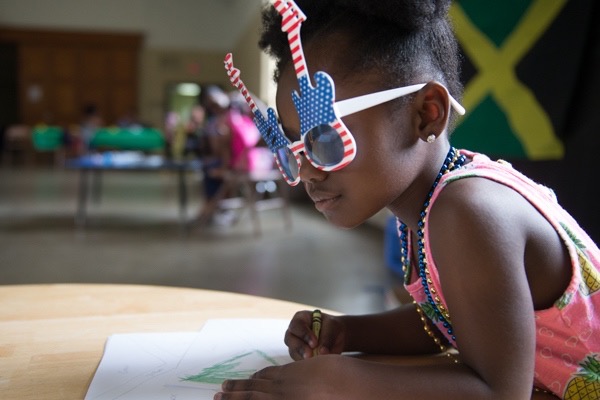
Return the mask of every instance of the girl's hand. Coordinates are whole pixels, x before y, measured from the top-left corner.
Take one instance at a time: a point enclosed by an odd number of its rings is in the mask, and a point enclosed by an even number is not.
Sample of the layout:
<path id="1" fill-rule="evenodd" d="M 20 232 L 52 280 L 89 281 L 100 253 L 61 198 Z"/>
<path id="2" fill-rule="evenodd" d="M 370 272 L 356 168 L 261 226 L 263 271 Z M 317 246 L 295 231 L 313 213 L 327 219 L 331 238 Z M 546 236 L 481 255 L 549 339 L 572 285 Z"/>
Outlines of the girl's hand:
<path id="1" fill-rule="evenodd" d="M 323 313 L 320 335 L 318 340 L 312 330 L 312 311 L 301 311 L 296 313 L 291 322 L 285 335 L 284 342 L 288 347 L 290 356 L 295 360 L 308 359 L 316 355 L 337 354 L 341 354 L 344 349 L 347 334 L 345 326 L 340 318 Z"/>
<path id="2" fill-rule="evenodd" d="M 336 356 L 318 357 L 313 359 L 296 362 L 281 366 L 268 367 L 252 375 L 249 379 L 233 380 L 226 380 L 222 385 L 222 391 L 213 396 L 215 400 L 242 400 L 246 399 L 261 400 L 302 400 L 333 399 L 326 394 L 332 394 L 332 388 L 338 388 L 335 392 L 339 392 L 343 396 L 338 398 L 344 398 L 336 379 L 338 369 L 337 367 L 340 357 Z"/>

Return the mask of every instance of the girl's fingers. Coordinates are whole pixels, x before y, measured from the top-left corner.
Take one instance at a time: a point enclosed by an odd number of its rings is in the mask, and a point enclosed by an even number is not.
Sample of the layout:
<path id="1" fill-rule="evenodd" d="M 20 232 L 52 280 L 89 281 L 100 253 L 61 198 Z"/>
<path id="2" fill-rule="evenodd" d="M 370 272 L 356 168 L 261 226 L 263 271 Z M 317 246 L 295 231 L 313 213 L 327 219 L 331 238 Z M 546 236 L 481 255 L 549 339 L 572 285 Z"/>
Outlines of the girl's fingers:
<path id="1" fill-rule="evenodd" d="M 295 360 L 299 360 L 312 356 L 312 351 L 318 344 L 315 336 L 311 328 L 311 312 L 307 311 L 299 311 L 293 318 L 286 332 L 284 340 L 285 344 L 288 346 L 290 356 Z"/>
<path id="2" fill-rule="evenodd" d="M 250 378 L 252 379 L 225 380 L 222 384 L 222 390 L 225 392 L 267 392 L 271 385 L 269 380 Z"/>

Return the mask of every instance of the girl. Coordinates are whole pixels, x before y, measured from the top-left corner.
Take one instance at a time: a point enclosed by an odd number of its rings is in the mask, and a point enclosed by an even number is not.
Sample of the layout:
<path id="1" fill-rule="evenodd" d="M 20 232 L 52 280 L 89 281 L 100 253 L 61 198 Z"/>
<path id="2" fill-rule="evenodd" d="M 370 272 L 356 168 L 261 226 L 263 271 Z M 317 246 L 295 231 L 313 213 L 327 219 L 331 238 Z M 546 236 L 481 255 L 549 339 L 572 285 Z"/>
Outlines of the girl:
<path id="1" fill-rule="evenodd" d="M 600 250 L 559 205 L 551 191 L 531 181 L 503 162 L 494 162 L 483 155 L 453 148 L 448 141 L 454 115 L 464 111 L 455 99 L 460 96 L 457 47 L 447 16 L 450 1 L 390 0 L 297 0 L 274 0 L 274 7 L 265 11 L 261 47 L 277 59 L 277 107 L 283 133 L 272 110 L 265 116 L 254 107 L 255 120 L 289 184 L 302 183 L 318 209 L 331 223 L 348 229 L 358 225 L 386 206 L 398 219 L 406 286 L 415 301 L 392 311 L 374 315 L 348 316 L 323 315 L 320 336 L 312 332 L 310 311 L 295 314 L 284 339 L 296 363 L 263 369 L 246 380 L 227 380 L 214 399 L 524 399 L 535 398 L 600 399 Z M 428 363 L 389 364 L 348 356 L 342 352 L 408 355 L 447 354 Z M 225 62 L 232 82 L 247 95 L 229 55 Z"/>

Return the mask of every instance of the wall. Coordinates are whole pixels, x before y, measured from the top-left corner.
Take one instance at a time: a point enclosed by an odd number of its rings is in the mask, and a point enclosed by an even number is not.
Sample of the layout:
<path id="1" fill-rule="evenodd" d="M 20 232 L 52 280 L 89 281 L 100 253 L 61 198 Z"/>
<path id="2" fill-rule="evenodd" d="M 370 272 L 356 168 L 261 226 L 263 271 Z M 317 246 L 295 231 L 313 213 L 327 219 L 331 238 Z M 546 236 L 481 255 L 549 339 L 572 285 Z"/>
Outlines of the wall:
<path id="1" fill-rule="evenodd" d="M 0 0 L 0 27 L 34 28 L 53 29 L 60 31 L 83 31 L 129 33 L 139 33 L 144 37 L 139 57 L 138 113 L 141 119 L 157 126 L 161 125 L 166 106 L 165 101 L 166 85 L 176 82 L 191 81 L 202 83 L 217 83 L 226 88 L 230 88 L 223 66 L 223 59 L 226 52 L 234 51 L 236 65 L 242 70 L 247 87 L 261 97 L 268 97 L 272 86 L 267 83 L 269 74 L 262 72 L 265 65 L 257 45 L 260 22 L 259 16 L 262 0 L 147 0 L 52 0 Z"/>
<path id="2" fill-rule="evenodd" d="M 11 68 L 8 64 L 0 71 L 2 77 L 11 77 L 17 88 L 16 93 L 0 93 L 4 103 L 12 103 L 16 108 L 12 115 L 2 114 L 0 125 L 18 122 L 32 125 L 40 123 L 67 126 L 80 120 L 82 105 L 93 104 L 97 106 L 108 123 L 113 123 L 119 118 L 137 108 L 138 57 L 140 40 L 140 35 L 77 33 L 64 33 L 53 30 L 25 29 L 8 29 L 0 27 L 0 42 L 12 45 L 15 50 L 12 68 L 14 73 L 6 74 Z"/>
<path id="3" fill-rule="evenodd" d="M 82 30 L 100 30 L 140 32 L 146 36 L 146 47 L 153 48 L 187 49 L 204 50 L 222 50 L 234 46 L 252 21 L 252 16 L 258 13 L 262 0 L 93 0 L 0 0 L 0 25 L 16 25 L 22 27 L 35 27 Z"/>
<path id="4" fill-rule="evenodd" d="M 235 65 L 242 71 L 242 77 L 248 88 L 262 98 L 268 98 L 273 90 L 268 70 L 263 73 L 264 61 L 257 46 L 260 24 L 259 14 L 256 13 L 236 43 L 228 48 L 216 50 L 206 50 L 159 48 L 145 48 L 141 53 L 140 114 L 141 118 L 156 125 L 161 124 L 166 110 L 164 100 L 165 88 L 170 84 L 177 82 L 196 82 L 202 84 L 213 83 L 221 85 L 225 90 L 233 90 L 223 66 L 224 57 L 229 52 L 233 52 Z"/>

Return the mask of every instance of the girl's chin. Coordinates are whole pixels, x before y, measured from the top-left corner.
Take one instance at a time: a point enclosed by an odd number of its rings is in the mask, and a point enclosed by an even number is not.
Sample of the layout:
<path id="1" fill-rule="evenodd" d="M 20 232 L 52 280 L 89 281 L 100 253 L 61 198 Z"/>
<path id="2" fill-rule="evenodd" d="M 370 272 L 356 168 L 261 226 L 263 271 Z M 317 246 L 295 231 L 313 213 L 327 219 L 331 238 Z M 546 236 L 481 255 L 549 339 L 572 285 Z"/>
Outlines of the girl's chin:
<path id="1" fill-rule="evenodd" d="M 326 213 L 322 213 L 327 220 L 329 222 L 338 228 L 347 230 L 352 229 L 360 225 L 366 221 L 363 220 L 359 221 L 353 220 L 346 218 L 342 218 L 339 216 Z"/>

